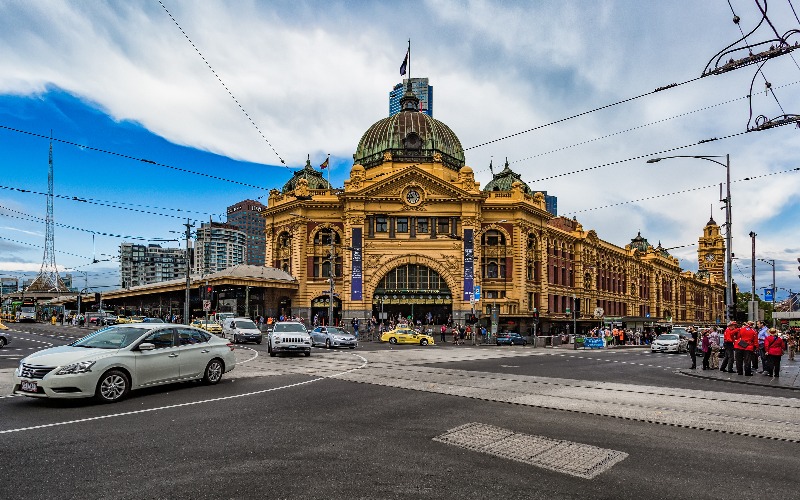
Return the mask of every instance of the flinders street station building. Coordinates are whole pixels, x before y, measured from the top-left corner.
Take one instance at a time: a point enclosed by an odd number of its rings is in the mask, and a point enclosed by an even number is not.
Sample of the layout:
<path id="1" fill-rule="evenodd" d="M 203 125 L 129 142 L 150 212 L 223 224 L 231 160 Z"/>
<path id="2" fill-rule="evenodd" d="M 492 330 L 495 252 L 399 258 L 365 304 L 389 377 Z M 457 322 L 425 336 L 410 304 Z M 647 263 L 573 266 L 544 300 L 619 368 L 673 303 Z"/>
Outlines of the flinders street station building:
<path id="1" fill-rule="evenodd" d="M 368 127 L 356 148 L 353 165 L 343 188 L 334 189 L 309 162 L 279 190 L 272 190 L 262 215 L 266 221 L 266 263 L 295 277 L 300 287 L 279 298 L 275 314 L 292 314 L 327 322 L 331 303 L 336 321 L 400 316 L 423 320 L 466 322 L 474 316 L 485 324 L 522 333 L 572 333 L 573 317 L 579 333 L 605 322 L 622 323 L 631 328 L 646 328 L 664 324 L 714 324 L 724 319 L 724 240 L 714 219 L 698 229 L 699 273 L 681 270 L 678 259 L 638 234 L 624 248 L 606 241 L 574 219 L 557 217 L 546 211 L 544 195 L 531 189 L 507 165 L 484 186 L 475 181 L 473 169 L 466 165 L 462 143 L 447 125 L 421 112 L 417 98 L 408 90 L 401 100 L 401 111 Z"/>

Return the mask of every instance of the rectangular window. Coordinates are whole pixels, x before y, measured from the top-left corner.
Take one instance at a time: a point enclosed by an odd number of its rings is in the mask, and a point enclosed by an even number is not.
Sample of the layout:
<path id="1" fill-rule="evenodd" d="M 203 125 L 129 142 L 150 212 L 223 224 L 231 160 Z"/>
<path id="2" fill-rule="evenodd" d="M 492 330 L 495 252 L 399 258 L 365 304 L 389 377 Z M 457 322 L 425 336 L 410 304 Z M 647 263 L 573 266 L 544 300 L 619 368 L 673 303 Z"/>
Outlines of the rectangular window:
<path id="1" fill-rule="evenodd" d="M 451 234 L 450 227 L 450 223 L 449 219 L 445 218 L 437 218 L 437 233 L 443 235 L 447 235 Z"/>
<path id="2" fill-rule="evenodd" d="M 396 219 L 396 231 L 399 233 L 407 233 L 409 229 L 409 223 L 408 218 L 404 217 L 400 217 Z"/>
<path id="3" fill-rule="evenodd" d="M 427 218 L 418 218 L 417 221 L 417 232 L 420 233 L 428 233 L 429 229 L 429 222 Z"/>
<path id="4" fill-rule="evenodd" d="M 375 232 L 388 232 L 388 222 L 387 217 L 383 216 L 379 216 L 375 218 Z"/>

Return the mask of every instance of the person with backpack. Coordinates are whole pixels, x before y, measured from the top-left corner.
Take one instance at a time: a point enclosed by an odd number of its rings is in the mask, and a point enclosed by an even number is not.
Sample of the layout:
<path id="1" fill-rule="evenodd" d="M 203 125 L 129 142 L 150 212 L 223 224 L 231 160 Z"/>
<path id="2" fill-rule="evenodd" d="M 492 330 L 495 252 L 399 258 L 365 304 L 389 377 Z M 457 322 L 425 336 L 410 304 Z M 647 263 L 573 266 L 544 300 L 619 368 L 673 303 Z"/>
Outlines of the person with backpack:
<path id="1" fill-rule="evenodd" d="M 738 375 L 752 376 L 752 359 L 756 352 L 758 339 L 757 333 L 753 327 L 753 321 L 749 321 L 739 329 L 738 337 L 734 344 L 736 367 Z"/>
<path id="2" fill-rule="evenodd" d="M 764 374 L 775 378 L 779 377 L 781 358 L 786 348 L 786 344 L 783 338 L 779 336 L 777 330 L 774 328 L 770 328 L 764 342 L 764 348 L 767 359 L 767 363 L 764 367 Z"/>

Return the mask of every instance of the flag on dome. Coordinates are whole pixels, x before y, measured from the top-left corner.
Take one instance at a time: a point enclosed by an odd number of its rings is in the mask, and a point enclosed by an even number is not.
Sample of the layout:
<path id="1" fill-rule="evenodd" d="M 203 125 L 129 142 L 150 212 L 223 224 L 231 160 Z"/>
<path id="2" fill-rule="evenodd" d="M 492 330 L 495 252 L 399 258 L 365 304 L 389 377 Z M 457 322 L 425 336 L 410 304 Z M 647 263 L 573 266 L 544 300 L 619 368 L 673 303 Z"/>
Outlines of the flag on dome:
<path id="1" fill-rule="evenodd" d="M 403 61 L 400 68 L 400 74 L 401 76 L 406 74 L 406 71 L 408 60 L 409 55 L 408 50 Z"/>
<path id="2" fill-rule="evenodd" d="M 329 165 L 329 156 L 320 166 L 321 169 L 326 169 Z"/>

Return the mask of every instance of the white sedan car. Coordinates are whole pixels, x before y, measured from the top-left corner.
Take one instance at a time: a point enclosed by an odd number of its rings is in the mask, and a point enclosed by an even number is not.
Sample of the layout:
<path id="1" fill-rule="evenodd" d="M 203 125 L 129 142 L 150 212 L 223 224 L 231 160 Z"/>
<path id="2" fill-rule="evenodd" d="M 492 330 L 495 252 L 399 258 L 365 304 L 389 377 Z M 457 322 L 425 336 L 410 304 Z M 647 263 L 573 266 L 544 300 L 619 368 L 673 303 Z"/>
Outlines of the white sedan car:
<path id="1" fill-rule="evenodd" d="M 209 384 L 217 384 L 225 373 L 236 367 L 233 346 L 225 340 L 199 329 L 183 325 L 134 323 L 107 327 L 70 344 L 41 350 L 24 358 L 13 375 L 13 393 L 30 397 L 71 398 L 95 397 L 99 402 L 115 402 L 125 397 L 130 390 L 187 380 L 201 380 Z"/>
<path id="2" fill-rule="evenodd" d="M 665 333 L 658 336 L 651 344 L 651 352 L 670 352 L 679 353 L 688 351 L 688 341 L 677 334 L 673 333 Z"/>

